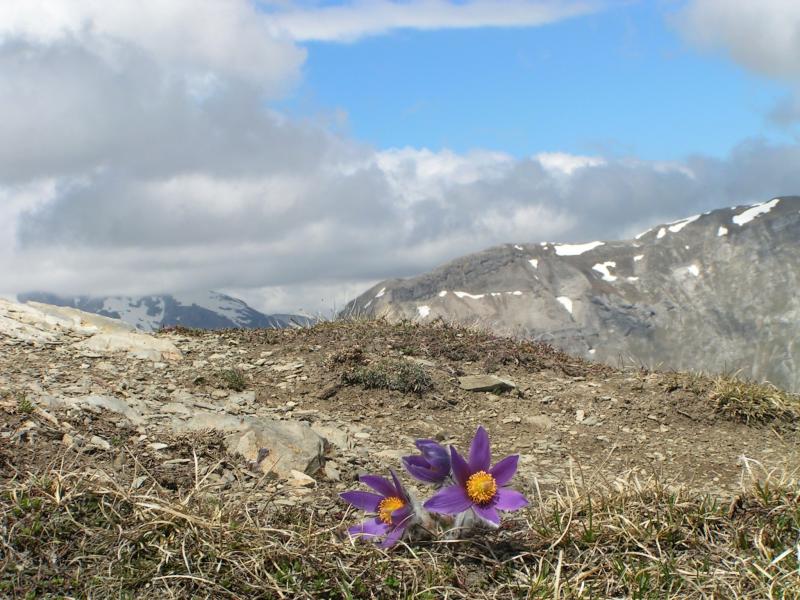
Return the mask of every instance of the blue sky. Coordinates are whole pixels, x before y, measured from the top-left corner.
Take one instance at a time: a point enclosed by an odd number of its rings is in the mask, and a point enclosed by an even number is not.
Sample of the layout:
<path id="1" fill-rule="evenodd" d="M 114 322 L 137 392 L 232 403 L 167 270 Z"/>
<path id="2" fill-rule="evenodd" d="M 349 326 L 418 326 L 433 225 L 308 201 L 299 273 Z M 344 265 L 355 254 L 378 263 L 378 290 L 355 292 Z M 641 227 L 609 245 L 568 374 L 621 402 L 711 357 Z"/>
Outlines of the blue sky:
<path id="1" fill-rule="evenodd" d="M 400 30 L 347 43 L 307 42 L 308 56 L 301 85 L 279 107 L 294 114 L 305 116 L 339 110 L 346 114 L 348 133 L 379 148 L 411 146 L 462 152 L 478 148 L 502 151 L 519 157 L 549 151 L 673 161 L 696 153 L 721 157 L 743 139 L 759 135 L 776 140 L 790 139 L 784 131 L 769 123 L 765 115 L 788 92 L 785 85 L 751 73 L 719 54 L 702 52 L 686 42 L 672 23 L 678 3 L 636 2 L 540 27 L 453 29 L 430 31 Z"/>

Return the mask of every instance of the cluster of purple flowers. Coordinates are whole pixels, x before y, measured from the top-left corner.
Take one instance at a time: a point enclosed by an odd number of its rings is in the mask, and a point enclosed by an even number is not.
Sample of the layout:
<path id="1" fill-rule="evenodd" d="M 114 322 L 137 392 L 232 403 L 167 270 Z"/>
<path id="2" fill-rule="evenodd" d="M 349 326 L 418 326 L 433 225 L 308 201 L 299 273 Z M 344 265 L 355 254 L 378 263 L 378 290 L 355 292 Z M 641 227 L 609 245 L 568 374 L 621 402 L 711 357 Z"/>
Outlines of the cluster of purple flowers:
<path id="1" fill-rule="evenodd" d="M 527 506 L 528 502 L 522 494 L 506 486 L 515 474 L 519 455 L 508 456 L 491 467 L 491 451 L 488 432 L 480 425 L 473 439 L 466 459 L 452 446 L 448 449 L 432 440 L 416 440 L 416 445 L 421 454 L 403 457 L 402 461 L 407 472 L 418 481 L 435 487 L 439 490 L 421 506 L 403 486 L 394 470 L 390 470 L 392 481 L 376 475 L 362 475 L 359 480 L 377 492 L 351 491 L 341 494 L 342 499 L 374 516 L 348 530 L 351 536 L 382 540 L 382 547 L 389 547 L 395 544 L 413 527 L 430 522 L 429 513 L 455 516 L 456 523 L 464 524 L 470 521 L 496 527 L 500 522 L 498 511 L 514 511 Z"/>

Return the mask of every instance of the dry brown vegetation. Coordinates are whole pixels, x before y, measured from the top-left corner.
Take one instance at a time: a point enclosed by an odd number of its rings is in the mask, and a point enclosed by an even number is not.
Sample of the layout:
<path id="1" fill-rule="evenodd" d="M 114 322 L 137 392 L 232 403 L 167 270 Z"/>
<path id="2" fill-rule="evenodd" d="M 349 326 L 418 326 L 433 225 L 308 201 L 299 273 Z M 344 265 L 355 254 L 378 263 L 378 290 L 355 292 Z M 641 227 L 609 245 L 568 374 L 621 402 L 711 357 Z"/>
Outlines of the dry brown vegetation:
<path id="1" fill-rule="evenodd" d="M 535 501 L 528 512 L 507 522 L 500 530 L 482 533 L 471 539 L 443 543 L 423 542 L 385 552 L 366 544 L 353 544 L 343 538 L 343 510 L 321 520 L 313 508 L 276 510 L 269 501 L 229 500 L 205 494 L 202 482 L 178 495 L 149 482 L 137 490 L 116 480 L 55 469 L 6 481 L 0 504 L 0 572 L 0 591 L 4 597 L 192 598 L 654 598 L 800 598 L 800 566 L 797 547 L 800 528 L 800 494 L 794 482 L 762 479 L 728 505 L 653 481 L 611 488 L 570 485 Z"/>
<path id="2" fill-rule="evenodd" d="M 45 413 L 22 393 L 0 398 L 1 430 L 13 434 L 0 440 L 0 598 L 387 598 L 576 598 L 800 598 L 800 488 L 796 476 L 758 461 L 797 450 L 798 398 L 766 385 L 677 373 L 624 372 L 579 360 L 544 345 L 516 341 L 442 323 L 426 326 L 357 320 L 322 324 L 312 329 L 288 331 L 175 332 L 162 335 L 185 336 L 194 361 L 231 348 L 235 360 L 196 371 L 190 363 L 177 366 L 170 382 L 198 392 L 243 387 L 256 391 L 259 406 L 284 411 L 288 400 L 297 400 L 303 408 L 335 415 L 339 427 L 369 424 L 371 433 L 359 450 L 334 456 L 343 474 L 340 482 L 319 475 L 310 495 L 289 506 L 285 487 L 226 452 L 222 437 L 200 434 L 157 438 L 169 446 L 162 454 L 137 441 L 140 431 L 106 412 Z M 523 452 L 531 459 L 514 482 L 532 499 L 530 508 L 510 516 L 501 528 L 463 540 L 417 542 L 385 552 L 369 544 L 352 544 L 344 532 L 358 518 L 336 495 L 353 486 L 358 473 L 399 466 L 383 451 L 400 449 L 400 437 L 437 435 L 463 443 L 479 423 L 487 423 L 498 453 Z M 499 370 L 519 384 L 513 395 L 474 394 L 458 389 L 458 375 Z M 303 379 L 281 388 L 286 372 L 263 368 L 236 372 L 238 361 L 256 361 L 266 353 L 279 364 L 303 362 Z M 109 440 L 111 448 L 64 446 L 62 425 L 69 420 L 73 428 Z M 145 368 L 135 375 L 148 385 L 164 375 Z M 513 414 L 548 419 L 550 424 L 502 419 Z M 104 382 L 99 375 L 94 384 L 113 390 L 114 379 Z M 740 466 L 730 459 L 747 449 Z"/>

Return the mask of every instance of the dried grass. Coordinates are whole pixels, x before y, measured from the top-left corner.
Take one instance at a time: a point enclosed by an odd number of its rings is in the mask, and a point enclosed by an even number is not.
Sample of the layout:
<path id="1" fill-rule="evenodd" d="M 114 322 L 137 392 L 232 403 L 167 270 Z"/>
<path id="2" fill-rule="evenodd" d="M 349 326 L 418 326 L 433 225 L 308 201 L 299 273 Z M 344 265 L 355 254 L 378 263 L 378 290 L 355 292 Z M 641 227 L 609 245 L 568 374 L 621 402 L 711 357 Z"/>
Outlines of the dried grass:
<path id="1" fill-rule="evenodd" d="M 273 505 L 209 494 L 199 472 L 194 489 L 177 496 L 155 485 L 134 489 L 109 477 L 55 469 L 6 481 L 0 500 L 0 593 L 3 597 L 44 596 L 139 598 L 561 598 L 800 598 L 800 512 L 797 482 L 758 472 L 755 464 L 748 462 L 748 487 L 730 504 L 652 481 L 623 480 L 607 485 L 569 483 L 550 495 L 534 494 L 532 508 L 498 530 L 478 534 L 473 539 L 400 546 L 389 552 L 342 538 L 345 523 L 354 516 L 342 511 L 321 521 L 312 508 L 275 509 Z"/>

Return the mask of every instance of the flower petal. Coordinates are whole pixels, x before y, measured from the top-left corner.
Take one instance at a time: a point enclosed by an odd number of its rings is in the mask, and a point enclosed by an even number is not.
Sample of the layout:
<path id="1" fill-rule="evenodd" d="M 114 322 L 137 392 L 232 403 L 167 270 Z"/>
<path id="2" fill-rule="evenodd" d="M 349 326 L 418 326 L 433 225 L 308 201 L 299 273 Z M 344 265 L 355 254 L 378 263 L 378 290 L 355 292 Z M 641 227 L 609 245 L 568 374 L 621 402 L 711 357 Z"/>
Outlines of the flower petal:
<path id="1" fill-rule="evenodd" d="M 408 465 L 410 464 L 416 466 L 429 468 L 430 464 L 428 460 L 422 456 L 418 455 L 410 455 L 408 456 L 403 456 L 401 459 L 404 465 Z"/>
<path id="2" fill-rule="evenodd" d="M 377 512 L 379 503 L 383 500 L 383 496 L 363 491 L 350 491 L 339 494 L 341 498 L 352 505 L 364 511 L 373 513 Z"/>
<path id="3" fill-rule="evenodd" d="M 391 476 L 394 484 L 395 491 L 394 495 L 408 502 L 410 499 L 408 493 L 403 486 L 398 477 L 394 469 L 390 469 Z"/>
<path id="4" fill-rule="evenodd" d="M 494 507 L 497 509 L 507 511 L 513 511 L 521 509 L 528 505 L 528 500 L 519 492 L 510 488 L 499 488 L 495 496 Z"/>
<path id="5" fill-rule="evenodd" d="M 388 548 L 396 544 L 402 537 L 406 530 L 405 526 L 398 526 L 391 530 L 384 541 L 379 545 L 383 548 Z"/>
<path id="6" fill-rule="evenodd" d="M 483 471 L 488 471 L 490 466 L 491 456 L 489 437 L 487 431 L 480 425 L 470 446 L 469 457 L 468 463 L 472 472 Z"/>
<path id="7" fill-rule="evenodd" d="M 348 532 L 351 537 L 357 537 L 361 536 L 368 537 L 376 537 L 385 535 L 389 528 L 386 524 L 380 522 L 374 519 L 371 519 L 349 528 Z"/>
<path id="8" fill-rule="evenodd" d="M 407 505 L 406 506 L 399 508 L 392 512 L 391 517 L 392 525 L 396 527 L 401 526 L 405 527 L 411 518 L 413 514 L 413 510 Z"/>
<path id="9" fill-rule="evenodd" d="M 424 454 L 428 448 L 442 447 L 435 440 L 427 439 L 417 439 L 415 442 L 415 446 Z"/>
<path id="10" fill-rule="evenodd" d="M 432 512 L 448 514 L 456 514 L 469 509 L 474 504 L 467 496 L 465 489 L 460 486 L 451 486 L 440 491 L 424 503 L 424 507 Z"/>
<path id="11" fill-rule="evenodd" d="M 420 466 L 404 460 L 404 465 L 407 472 L 416 479 L 424 483 L 435 484 L 441 483 L 446 478 L 439 473 L 432 470 L 427 466 Z"/>
<path id="12" fill-rule="evenodd" d="M 519 459 L 519 455 L 513 455 L 507 457 L 500 461 L 490 470 L 490 474 L 494 477 L 498 485 L 502 486 L 512 479 L 517 469 L 517 464 Z"/>
<path id="13" fill-rule="evenodd" d="M 416 445 L 424 457 L 431 465 L 442 469 L 446 468 L 449 469 L 450 461 L 450 455 L 447 449 L 438 443 L 432 440 L 417 440 Z"/>
<path id="14" fill-rule="evenodd" d="M 500 525 L 500 519 L 496 509 L 491 505 L 483 507 L 474 504 L 473 509 L 477 515 L 479 517 L 490 524 L 496 527 Z"/>
<path id="15" fill-rule="evenodd" d="M 466 486 L 467 480 L 473 472 L 467 463 L 454 447 L 451 447 L 451 461 L 453 474 L 456 481 L 462 487 Z"/>
<path id="16" fill-rule="evenodd" d="M 384 497 L 395 496 L 395 491 L 393 486 L 386 478 L 375 475 L 363 475 L 359 477 L 360 481 L 379 493 Z"/>

